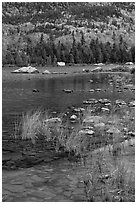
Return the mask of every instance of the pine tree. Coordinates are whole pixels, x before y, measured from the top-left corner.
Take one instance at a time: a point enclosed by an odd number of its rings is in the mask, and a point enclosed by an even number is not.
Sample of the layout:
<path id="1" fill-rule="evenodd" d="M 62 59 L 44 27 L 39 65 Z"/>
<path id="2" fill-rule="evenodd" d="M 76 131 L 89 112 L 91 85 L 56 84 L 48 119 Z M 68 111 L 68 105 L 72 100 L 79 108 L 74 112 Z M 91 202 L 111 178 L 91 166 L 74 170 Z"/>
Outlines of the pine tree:
<path id="1" fill-rule="evenodd" d="M 53 65 L 56 66 L 57 64 L 57 58 L 54 54 L 54 58 Z"/>
<path id="2" fill-rule="evenodd" d="M 70 59 L 69 62 L 73 64 L 74 64 L 74 58 L 72 53 L 70 53 L 69 58 Z"/>
<path id="3" fill-rule="evenodd" d="M 81 45 L 84 45 L 85 44 L 85 40 L 83 31 L 81 31 Z"/>
<path id="4" fill-rule="evenodd" d="M 23 66 L 23 62 L 21 56 L 22 55 L 18 52 L 16 53 L 15 64 L 20 67 L 21 66 Z"/>
<path id="5" fill-rule="evenodd" d="M 7 53 L 5 59 L 5 64 L 15 64 L 15 62 L 14 57 L 10 51 L 7 51 Z M 2 63 L 4 64 L 3 60 Z"/>
<path id="6" fill-rule="evenodd" d="M 47 59 L 47 65 L 51 65 L 52 64 L 51 57 L 52 56 L 48 56 Z"/>
<path id="7" fill-rule="evenodd" d="M 135 62 L 135 46 L 132 46 L 131 49 L 131 53 L 133 62 Z"/>
<path id="8" fill-rule="evenodd" d="M 59 41 L 56 48 L 56 53 L 57 61 L 61 61 L 61 46 L 60 41 Z"/>

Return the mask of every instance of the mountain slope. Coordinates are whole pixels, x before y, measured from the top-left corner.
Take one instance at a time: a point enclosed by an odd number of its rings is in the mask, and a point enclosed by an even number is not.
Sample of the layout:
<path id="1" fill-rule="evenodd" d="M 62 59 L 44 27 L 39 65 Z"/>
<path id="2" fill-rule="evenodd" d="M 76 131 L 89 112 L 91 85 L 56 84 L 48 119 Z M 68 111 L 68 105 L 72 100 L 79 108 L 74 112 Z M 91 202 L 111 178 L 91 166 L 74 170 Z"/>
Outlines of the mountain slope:
<path id="1" fill-rule="evenodd" d="M 105 43 L 109 42 L 111 45 L 119 43 L 121 37 L 124 42 L 126 42 L 127 50 L 135 45 L 135 2 L 99 2 L 95 3 L 89 2 L 30 2 L 2 2 L 2 21 L 3 25 L 2 29 L 3 35 L 3 56 L 9 46 L 13 46 L 13 41 L 15 45 L 18 44 L 19 50 L 25 48 L 28 43 L 28 39 L 32 44 L 34 46 L 39 42 L 42 35 L 44 41 L 48 43 L 48 39 L 52 37 L 55 44 L 62 43 L 69 48 L 69 52 L 72 47 L 73 42 L 75 37 L 76 43 L 81 42 L 81 34 L 84 34 L 85 43 L 88 47 L 90 44 L 92 39 L 94 40 L 98 39 L 100 42 Z"/>

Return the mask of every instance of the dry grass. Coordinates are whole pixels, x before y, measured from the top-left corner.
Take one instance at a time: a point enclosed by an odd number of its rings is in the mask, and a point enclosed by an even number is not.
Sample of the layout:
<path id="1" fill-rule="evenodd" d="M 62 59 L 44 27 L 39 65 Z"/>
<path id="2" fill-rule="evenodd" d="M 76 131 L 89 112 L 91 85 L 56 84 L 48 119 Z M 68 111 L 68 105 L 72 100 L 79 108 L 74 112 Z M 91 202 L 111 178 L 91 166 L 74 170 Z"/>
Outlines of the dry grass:
<path id="1" fill-rule="evenodd" d="M 100 151 L 98 154 L 96 153 L 90 162 L 90 167 L 87 172 L 87 177 L 85 174 L 83 177 L 83 181 L 85 185 L 85 191 L 87 199 L 87 201 L 94 202 L 133 202 L 135 199 L 135 182 L 133 173 L 130 171 L 130 167 L 129 167 L 121 160 L 118 161 L 116 166 L 113 163 L 113 159 L 110 154 L 106 155 L 106 152 Z"/>
<path id="2" fill-rule="evenodd" d="M 124 147 L 121 144 L 121 139 L 123 136 L 122 130 L 128 122 L 130 120 L 134 117 L 134 112 L 132 109 L 123 111 L 120 115 L 115 114 L 107 116 L 103 115 L 101 116 L 107 128 L 113 126 L 121 131 L 120 133 L 111 135 L 111 141 L 107 136 L 105 130 L 95 130 L 94 138 L 87 135 L 78 133 L 83 127 L 83 121 L 86 117 L 91 115 L 90 108 L 87 108 L 83 114 L 82 118 L 78 124 L 72 130 L 69 123 L 63 123 L 62 115 L 59 117 L 61 122 L 53 123 L 44 122 L 51 117 L 46 112 L 42 113 L 41 111 L 29 112 L 25 115 L 23 115 L 22 120 L 20 126 L 22 139 L 30 139 L 34 145 L 38 140 L 42 140 L 44 142 L 51 142 L 56 152 L 64 151 L 67 152 L 72 153 L 80 158 L 81 163 L 86 170 L 86 174 L 84 170 L 83 180 L 87 201 L 94 202 L 105 202 L 134 201 L 135 199 L 134 171 L 130 171 L 130 165 L 126 165 L 130 162 L 124 163 L 123 157 Z M 128 128 L 134 128 L 134 121 L 130 121 Z M 109 148 L 106 145 L 106 148 L 104 143 L 111 144 Z M 94 151 L 98 146 L 100 149 Z M 108 121 L 112 121 L 112 124 L 109 124 Z"/>
<path id="3" fill-rule="evenodd" d="M 39 110 L 35 111 L 30 111 L 23 115 L 20 124 L 20 135 L 22 140 L 31 140 L 31 141 L 34 145 L 39 141 L 44 144 L 50 142 L 56 151 L 58 152 L 60 149 L 61 148 L 66 146 L 66 142 L 69 136 L 70 132 L 69 128 L 66 123 L 63 126 L 62 122 L 63 121 L 59 118 L 61 121 L 59 122 L 51 122 L 47 121 L 50 120 L 51 116 L 46 112 L 42 112 Z"/>
<path id="4" fill-rule="evenodd" d="M 21 138 L 24 139 L 30 139 L 34 145 L 36 141 L 40 135 L 42 135 L 46 133 L 47 135 L 47 130 L 45 128 L 43 124 L 44 121 L 44 117 L 42 120 L 42 115 L 41 111 L 38 110 L 34 112 L 31 111 L 27 113 L 22 116 L 21 125 Z M 45 116 L 46 118 L 46 115 Z"/>

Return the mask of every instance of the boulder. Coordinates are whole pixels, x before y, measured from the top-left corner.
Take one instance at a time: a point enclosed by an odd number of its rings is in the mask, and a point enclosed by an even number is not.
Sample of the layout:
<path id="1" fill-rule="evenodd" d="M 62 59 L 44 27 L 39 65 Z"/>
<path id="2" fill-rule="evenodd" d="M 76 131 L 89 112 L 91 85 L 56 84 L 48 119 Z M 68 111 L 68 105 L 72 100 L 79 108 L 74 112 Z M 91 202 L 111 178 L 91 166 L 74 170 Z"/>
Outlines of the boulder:
<path id="1" fill-rule="evenodd" d="M 93 80 L 89 80 L 90 83 L 93 83 Z"/>
<path id="2" fill-rule="evenodd" d="M 111 103 L 111 101 L 107 99 L 99 99 L 98 101 L 103 104 L 107 103 Z"/>
<path id="3" fill-rule="evenodd" d="M 129 65 L 133 65 L 133 62 L 127 62 L 124 64 Z"/>
<path id="4" fill-rule="evenodd" d="M 96 63 L 93 65 L 101 66 L 105 64 L 102 63 Z"/>
<path id="5" fill-rule="evenodd" d="M 69 89 L 68 89 L 64 89 L 62 90 L 66 93 L 72 93 L 74 91 Z"/>
<path id="6" fill-rule="evenodd" d="M 126 105 L 126 102 L 120 99 L 118 99 L 114 102 L 118 105 Z"/>
<path id="7" fill-rule="evenodd" d="M 99 103 L 97 102 L 99 101 L 93 98 L 92 98 L 87 101 L 90 101 L 90 103 L 95 104 Z"/>
<path id="8" fill-rule="evenodd" d="M 91 89 L 88 91 L 93 92 L 94 92 L 94 89 Z"/>
<path id="9" fill-rule="evenodd" d="M 60 66 L 65 66 L 65 62 L 57 62 L 57 65 Z"/>
<path id="10" fill-rule="evenodd" d="M 52 73 L 48 70 L 46 70 L 41 74 L 50 74 Z"/>
<path id="11" fill-rule="evenodd" d="M 35 93 L 40 91 L 37 89 L 33 89 L 34 94 Z"/>
<path id="12" fill-rule="evenodd" d="M 76 120 L 77 118 L 77 116 L 75 115 L 73 115 L 69 118 L 72 120 Z"/>
<path id="13" fill-rule="evenodd" d="M 97 87 L 96 91 L 99 92 L 102 90 L 98 88 Z"/>
<path id="14" fill-rule="evenodd" d="M 83 101 L 83 104 L 88 105 L 92 104 L 92 102 L 88 100 L 87 101 Z"/>
<path id="15" fill-rule="evenodd" d="M 13 71 L 12 73 L 26 73 L 30 74 L 35 73 L 39 73 L 38 69 L 37 69 L 34 67 L 29 66 L 27 67 L 23 67 Z"/>
<path id="16" fill-rule="evenodd" d="M 104 112 L 108 112 L 111 111 L 107 108 L 103 107 L 100 109 Z"/>
<path id="17" fill-rule="evenodd" d="M 100 66 L 105 65 L 103 63 L 99 63 L 96 65 Z"/>
<path id="18" fill-rule="evenodd" d="M 92 72 L 97 72 L 102 71 L 102 68 L 101 67 L 97 67 L 93 69 Z"/>
<path id="19" fill-rule="evenodd" d="M 85 72 L 89 72 L 89 69 L 84 69 L 81 71 Z"/>
<path id="20" fill-rule="evenodd" d="M 86 129 L 84 130 L 80 130 L 79 133 L 81 135 L 87 135 L 91 136 L 95 133 L 94 132 L 93 130 Z"/>

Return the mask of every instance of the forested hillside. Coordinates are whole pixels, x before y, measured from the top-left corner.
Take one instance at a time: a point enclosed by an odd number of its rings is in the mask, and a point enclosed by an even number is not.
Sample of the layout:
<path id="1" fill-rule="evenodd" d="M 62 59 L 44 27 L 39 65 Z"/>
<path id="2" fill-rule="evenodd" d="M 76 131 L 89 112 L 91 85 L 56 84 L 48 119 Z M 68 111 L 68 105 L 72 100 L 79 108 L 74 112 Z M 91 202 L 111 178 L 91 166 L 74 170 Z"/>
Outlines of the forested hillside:
<path id="1" fill-rule="evenodd" d="M 106 63 L 114 62 L 123 63 L 129 61 L 135 61 L 135 3 L 131 2 L 94 3 L 90 2 L 58 2 L 60 3 L 52 2 L 2 2 L 2 54 L 3 64 L 11 64 L 19 66 L 28 65 L 26 64 L 49 65 L 56 64 L 57 61 L 62 61 L 73 64 L 73 63 L 78 64 L 86 63 L 88 64 L 101 62 Z"/>

